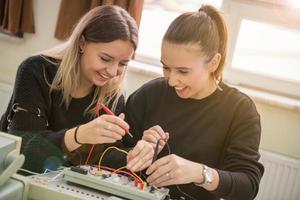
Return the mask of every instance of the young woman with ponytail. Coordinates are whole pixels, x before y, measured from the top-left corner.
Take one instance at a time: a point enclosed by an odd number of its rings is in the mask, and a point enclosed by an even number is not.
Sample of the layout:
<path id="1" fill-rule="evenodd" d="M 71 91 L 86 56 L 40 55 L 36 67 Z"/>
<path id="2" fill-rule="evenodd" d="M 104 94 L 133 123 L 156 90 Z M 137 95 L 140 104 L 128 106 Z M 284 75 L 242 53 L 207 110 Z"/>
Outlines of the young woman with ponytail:
<path id="1" fill-rule="evenodd" d="M 254 103 L 249 97 L 238 90 L 225 84 L 222 79 L 227 50 L 227 28 L 220 12 L 210 5 L 204 5 L 196 12 L 183 13 L 172 22 L 164 36 L 162 44 L 161 62 L 163 66 L 164 77 L 153 80 L 144 85 L 130 96 L 126 104 L 126 120 L 130 126 L 130 130 L 136 139 L 140 138 L 151 143 L 153 147 L 157 147 L 159 153 L 158 158 L 146 171 L 148 184 L 159 187 L 168 185 L 172 199 L 178 199 L 182 196 L 186 199 L 203 199 L 207 200 L 218 199 L 253 199 L 257 194 L 259 187 L 259 183 L 264 171 L 263 165 L 258 162 L 260 157 L 259 152 L 259 146 L 261 133 L 260 118 Z"/>

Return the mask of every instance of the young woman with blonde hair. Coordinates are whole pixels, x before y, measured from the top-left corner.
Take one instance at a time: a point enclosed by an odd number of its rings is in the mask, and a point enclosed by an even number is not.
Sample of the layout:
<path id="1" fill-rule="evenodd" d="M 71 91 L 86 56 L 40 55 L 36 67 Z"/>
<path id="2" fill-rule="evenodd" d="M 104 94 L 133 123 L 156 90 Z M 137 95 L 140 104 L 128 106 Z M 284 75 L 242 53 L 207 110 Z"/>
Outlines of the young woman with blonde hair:
<path id="1" fill-rule="evenodd" d="M 142 138 L 152 144 L 154 148 L 162 151 L 158 157 L 146 172 L 149 176 L 147 180 L 149 184 L 159 187 L 166 186 L 170 187 L 171 199 L 181 199 L 181 195 L 186 199 L 203 199 L 207 200 L 220 199 L 254 199 L 258 191 L 260 180 L 263 174 L 264 168 L 258 161 L 259 157 L 259 146 L 261 130 L 260 123 L 260 117 L 252 100 L 246 95 L 234 88 L 227 85 L 222 81 L 222 77 L 227 51 L 227 30 L 225 22 L 218 10 L 211 6 L 204 5 L 196 12 L 183 13 L 172 22 L 164 36 L 162 44 L 161 62 L 163 66 L 164 78 L 158 78 L 147 83 L 131 95 L 126 104 L 126 120 L 129 124 L 135 139 Z M 167 140 L 170 147 L 165 146 Z"/>
<path id="2" fill-rule="evenodd" d="M 92 164 L 98 161 L 102 151 L 111 144 L 121 140 L 130 126 L 123 120 L 124 100 L 122 84 L 127 65 L 136 50 L 138 41 L 138 28 L 133 18 L 122 8 L 115 6 L 102 6 L 93 9 L 83 16 L 74 29 L 68 40 L 60 46 L 42 52 L 25 60 L 20 66 L 18 70 L 13 94 L 8 107 L 1 119 L 1 130 L 23 137 L 22 152 L 26 158 L 24 168 L 39 172 L 47 168 L 57 167 L 65 163 L 73 165 L 86 163 Z M 150 164 L 153 152 L 150 144 L 141 140 L 129 155 L 136 158 L 130 161 L 131 170 L 135 171 L 143 169 Z M 117 116 L 110 115 L 101 110 L 101 115 L 97 116 L 95 108 L 99 102 L 109 107 Z M 98 144 L 90 159 L 86 161 L 91 144 Z M 136 162 L 143 157 L 144 163 Z"/>

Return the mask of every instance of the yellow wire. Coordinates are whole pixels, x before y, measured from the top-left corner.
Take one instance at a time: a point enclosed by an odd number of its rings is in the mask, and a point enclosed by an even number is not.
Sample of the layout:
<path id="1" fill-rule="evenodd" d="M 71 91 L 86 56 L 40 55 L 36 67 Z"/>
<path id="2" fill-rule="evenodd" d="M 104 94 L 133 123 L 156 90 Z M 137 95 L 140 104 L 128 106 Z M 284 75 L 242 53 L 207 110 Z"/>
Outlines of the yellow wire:
<path id="1" fill-rule="evenodd" d="M 126 166 L 122 166 L 124 167 L 121 167 L 113 171 L 113 173 L 114 173 L 125 168 L 126 168 Z"/>
<path id="2" fill-rule="evenodd" d="M 109 147 L 106 149 L 105 150 L 102 154 L 99 160 L 98 167 L 99 165 L 99 170 L 101 170 L 101 168 L 100 168 L 102 160 L 105 154 L 108 150 L 115 149 L 118 151 L 125 153 L 127 156 L 128 152 L 117 147 L 113 146 L 112 146 L 110 147 Z M 146 183 L 135 173 L 131 171 L 129 171 L 133 174 L 146 186 Z M 121 167 L 115 170 L 113 173 L 115 173 L 115 172 L 123 169 L 127 167 L 126 166 L 122 166 L 124 167 Z"/>
<path id="3" fill-rule="evenodd" d="M 135 172 L 129 171 L 135 176 L 146 186 L 146 182 L 143 181 L 140 177 L 141 176 L 138 176 Z M 113 173 L 115 173 L 121 170 L 126 168 L 126 166 L 122 166 L 124 167 L 121 167 L 112 172 Z"/>
<path id="4" fill-rule="evenodd" d="M 108 147 L 102 154 L 99 160 L 98 166 L 99 165 L 100 166 L 102 165 L 100 165 L 104 156 L 107 151 L 111 149 L 115 149 L 126 154 L 127 156 L 128 152 L 117 147 L 113 146 L 110 147 Z"/>

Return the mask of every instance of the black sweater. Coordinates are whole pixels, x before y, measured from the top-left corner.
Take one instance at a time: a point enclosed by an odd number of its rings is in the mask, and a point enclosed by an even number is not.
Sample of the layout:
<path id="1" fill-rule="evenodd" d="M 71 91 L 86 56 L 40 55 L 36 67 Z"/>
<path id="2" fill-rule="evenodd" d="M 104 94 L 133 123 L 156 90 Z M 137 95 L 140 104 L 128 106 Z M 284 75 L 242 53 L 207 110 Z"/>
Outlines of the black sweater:
<path id="1" fill-rule="evenodd" d="M 43 172 L 46 168 L 53 169 L 63 164 L 70 165 L 70 161 L 74 164 L 79 164 L 84 162 L 91 145 L 84 145 L 77 151 L 71 153 L 66 150 L 63 140 L 66 130 L 81 124 L 87 123 L 93 119 L 92 115 L 85 114 L 84 110 L 89 106 L 92 101 L 94 93 L 93 91 L 85 97 L 81 98 L 72 98 L 68 109 L 62 102 L 62 95 L 61 91 L 54 91 L 49 97 L 49 84 L 51 84 L 57 71 L 57 65 L 48 61 L 44 58 L 40 56 L 34 56 L 27 59 L 19 66 L 16 77 L 13 93 L 7 109 L 1 119 L 0 127 L 2 131 L 8 132 L 22 137 L 22 146 L 21 150 L 26 158 L 23 168 L 38 172 Z M 105 145 L 98 145 L 90 161 L 95 163 Z M 125 104 L 124 97 L 120 98 L 115 112 L 117 115 L 123 111 Z M 27 112 L 23 111 L 13 112 L 13 104 L 28 110 Z M 7 119 L 11 120 L 10 123 Z"/>
<path id="2" fill-rule="evenodd" d="M 228 86 L 223 83 L 219 84 L 224 91 L 217 90 L 209 96 L 201 100 L 189 99 L 182 99 L 178 97 L 174 89 L 168 86 L 167 82 L 162 78 L 158 78 L 144 85 L 130 96 L 126 104 L 126 119 L 130 126 L 131 133 L 135 135 L 135 139 L 141 138 L 143 131 L 155 125 L 159 125 L 166 131 L 170 133 L 169 145 L 172 153 L 192 161 L 204 164 L 216 169 L 220 176 L 220 180 L 218 188 L 213 192 L 209 192 L 202 188 L 193 184 L 180 185 L 181 190 L 197 199 L 205 199 L 205 200 L 222 198 L 227 199 L 238 199 L 242 200 L 253 199 L 258 191 L 259 183 L 264 171 L 263 167 L 258 161 L 260 156 L 258 152 L 261 132 L 260 117 L 253 102 L 249 97 L 235 89 Z M 171 198 L 178 198 L 183 195 L 175 186 L 171 186 Z M 167 155 L 166 147 L 164 148 L 160 156 Z M 137 141 L 126 141 L 133 144 Z"/>

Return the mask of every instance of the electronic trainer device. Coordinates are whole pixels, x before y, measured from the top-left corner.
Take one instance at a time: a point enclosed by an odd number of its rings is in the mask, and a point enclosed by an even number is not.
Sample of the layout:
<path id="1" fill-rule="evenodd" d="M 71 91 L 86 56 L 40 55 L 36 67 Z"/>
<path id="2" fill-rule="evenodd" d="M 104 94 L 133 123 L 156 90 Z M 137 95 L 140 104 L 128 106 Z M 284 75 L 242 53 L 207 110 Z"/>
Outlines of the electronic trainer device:
<path id="1" fill-rule="evenodd" d="M 131 177 L 120 174 L 114 173 L 101 169 L 99 176 L 91 175 L 98 171 L 99 169 L 88 166 L 80 166 L 80 168 L 84 173 L 81 172 L 77 172 L 77 170 L 72 170 L 72 168 L 68 168 L 64 170 L 64 180 L 81 185 L 84 185 L 88 187 L 103 191 L 122 197 L 135 200 L 162 200 L 166 197 L 169 192 L 168 188 L 155 188 L 151 186 L 145 186 L 144 183 L 138 182 L 135 178 L 135 180 Z M 85 173 L 91 170 L 96 172 L 89 173 Z"/>
<path id="2" fill-rule="evenodd" d="M 138 200 L 161 200 L 168 199 L 169 188 L 156 188 L 148 185 L 140 179 L 129 174 L 116 173 L 119 171 L 109 171 L 104 169 L 100 169 L 96 166 L 78 166 L 50 172 L 25 177 L 17 174 L 15 174 L 21 167 L 24 161 L 24 156 L 20 154 L 21 138 L 0 132 L 0 200 L 8 200 L 12 199 L 17 200 L 61 200 L 59 199 L 68 200 L 123 200 L 127 199 Z"/>
<path id="3" fill-rule="evenodd" d="M 23 165 L 25 157 L 22 155 L 20 155 L 21 138 L 8 134 L 0 132 L 0 199 L 10 200 L 11 199 L 17 200 L 22 199 L 24 187 L 23 183 L 14 178 L 14 175 L 17 171 Z"/>
<path id="4" fill-rule="evenodd" d="M 123 199 L 142 200 L 164 200 L 168 194 L 169 190 L 165 188 L 155 188 L 151 186 L 147 186 L 141 187 L 141 183 L 134 180 L 129 176 L 121 175 L 123 174 L 112 173 L 111 171 L 101 170 L 101 175 L 91 175 L 96 172 L 95 168 L 88 166 L 80 166 L 76 167 L 66 168 L 63 170 L 45 173 L 45 174 L 29 176 L 30 188 L 31 191 L 29 195 L 29 199 L 41 199 L 45 200 L 60 199 L 82 199 L 119 200 Z"/>
<path id="5" fill-rule="evenodd" d="M 83 186 L 82 185 L 74 184 L 63 179 L 64 173 L 62 170 L 60 171 L 49 172 L 44 174 L 39 175 L 35 175 L 27 177 L 30 187 L 30 191 L 28 194 L 28 199 L 33 200 L 61 200 L 59 199 L 66 200 L 124 200 L 125 198 L 118 197 L 108 193 Z"/>

